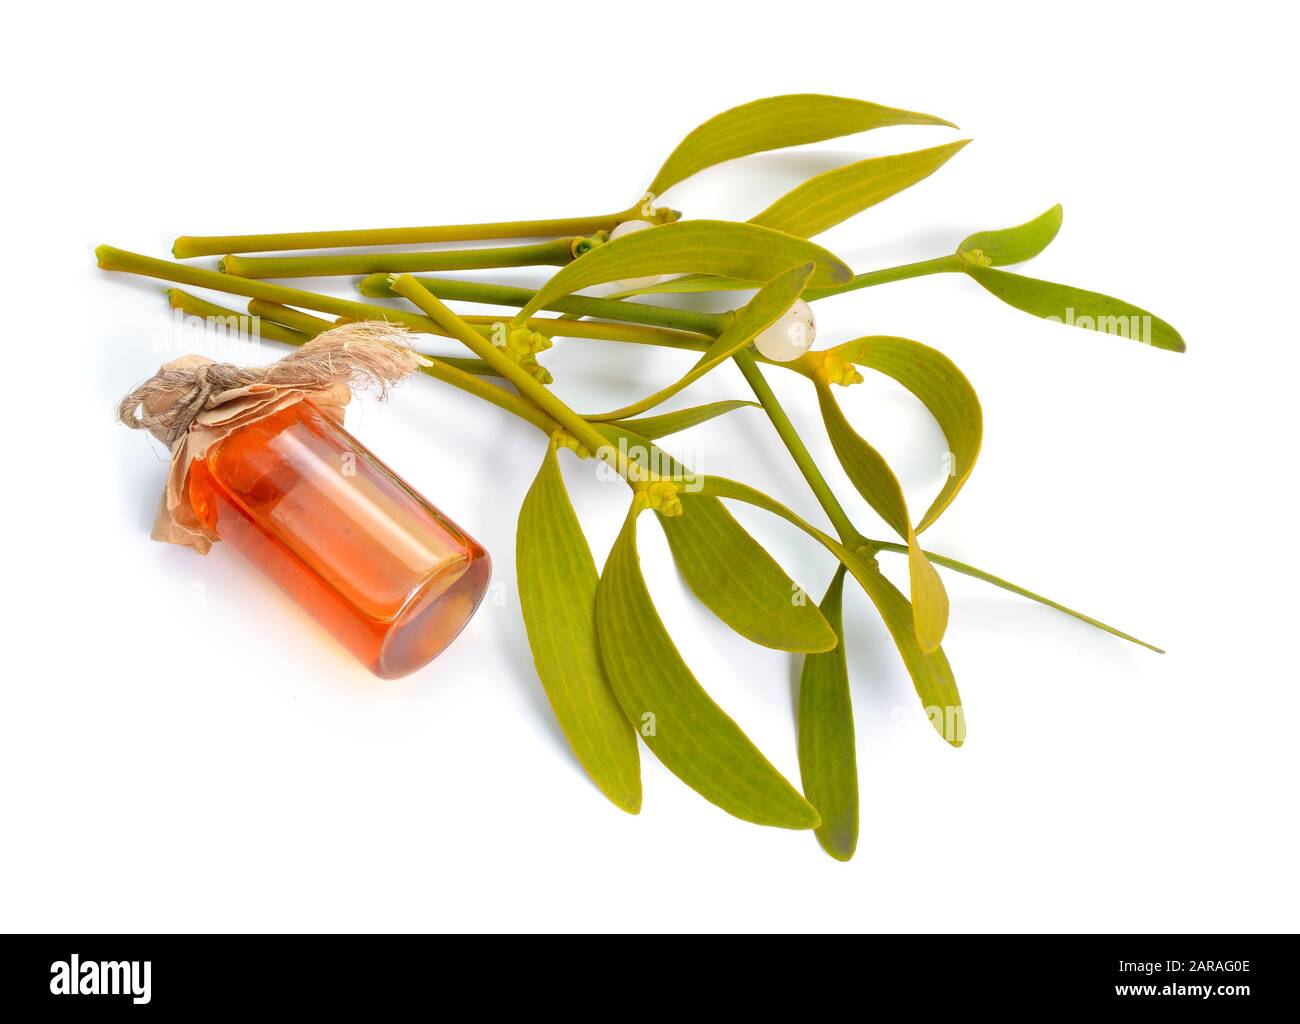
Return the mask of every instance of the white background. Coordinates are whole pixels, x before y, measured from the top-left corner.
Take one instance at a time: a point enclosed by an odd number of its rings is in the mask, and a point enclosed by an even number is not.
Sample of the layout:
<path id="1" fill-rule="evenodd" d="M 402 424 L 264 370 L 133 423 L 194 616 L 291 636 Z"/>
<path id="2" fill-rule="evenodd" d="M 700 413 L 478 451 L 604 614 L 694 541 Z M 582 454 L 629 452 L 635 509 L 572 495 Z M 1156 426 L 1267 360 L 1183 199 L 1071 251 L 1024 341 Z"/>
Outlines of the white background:
<path id="1" fill-rule="evenodd" d="M 1294 438 L 1296 238 L 1293 23 L 1281 5 L 1036 4 L 821 4 L 227 4 L 26 5 L 9 13 L 4 81 L 4 311 L 9 410 L 4 460 L 5 640 L 0 710 L 0 926 L 7 930 L 477 929 L 752 930 L 1277 930 L 1297 927 Z M 1185 357 L 1047 323 L 1009 309 L 960 276 L 909 281 L 818 304 L 821 343 L 886 332 L 926 340 L 955 358 L 982 396 L 984 453 L 960 499 L 927 535 L 927 545 L 1035 588 L 1169 648 L 1161 658 L 983 585 L 949 576 L 953 620 L 946 643 L 966 704 L 970 740 L 957 752 L 935 738 L 877 618 L 851 586 L 846 606 L 862 794 L 862 840 L 853 863 L 830 861 L 808 834 L 762 829 L 731 818 L 688 790 L 644 752 L 645 811 L 634 819 L 608 805 L 569 755 L 533 673 L 514 591 L 514 517 L 543 451 L 533 429 L 427 379 L 402 387 L 387 407 L 363 399 L 348 414 L 355 433 L 492 551 L 497 589 L 461 638 L 431 667 L 397 683 L 373 680 L 228 549 L 204 559 L 146 536 L 166 462 L 156 443 L 113 424 L 115 400 L 178 349 L 212 352 L 210 339 L 175 335 L 157 284 L 97 272 L 91 250 L 100 241 L 164 257 L 174 235 L 562 216 L 618 210 L 639 194 L 680 136 L 713 113 L 757 97 L 801 90 L 841 94 L 943 115 L 963 129 L 893 128 L 711 169 L 665 197 L 689 216 L 748 217 L 810 174 L 859 158 L 970 137 L 976 141 L 931 179 L 817 239 L 861 270 L 945 253 L 972 230 L 1010 226 L 1062 201 L 1064 230 L 1024 272 L 1124 296 L 1175 323 L 1189 343 Z M 789 777 L 797 778 L 791 700 L 797 665 L 729 634 L 680 585 L 656 525 L 641 523 L 642 561 L 665 619 L 702 682 Z M 943 439 L 923 409 L 889 381 L 877 378 L 841 395 L 851 419 L 896 465 L 917 509 L 941 486 Z M 747 409 L 670 444 L 698 466 L 760 485 L 820 523 L 817 507 L 764 418 Z M 575 340 L 546 354 L 560 393 L 582 409 L 633 399 L 681 373 L 682 357 Z M 599 563 L 623 515 L 627 491 L 567 458 L 564 469 Z M 806 381 L 768 373 L 854 517 L 878 536 L 885 532 L 833 463 Z M 819 595 L 832 572 L 827 556 L 782 523 L 737 511 L 797 579 Z M 735 368 L 723 367 L 677 404 L 749 396 Z M 540 271 L 477 276 L 535 284 Z"/>

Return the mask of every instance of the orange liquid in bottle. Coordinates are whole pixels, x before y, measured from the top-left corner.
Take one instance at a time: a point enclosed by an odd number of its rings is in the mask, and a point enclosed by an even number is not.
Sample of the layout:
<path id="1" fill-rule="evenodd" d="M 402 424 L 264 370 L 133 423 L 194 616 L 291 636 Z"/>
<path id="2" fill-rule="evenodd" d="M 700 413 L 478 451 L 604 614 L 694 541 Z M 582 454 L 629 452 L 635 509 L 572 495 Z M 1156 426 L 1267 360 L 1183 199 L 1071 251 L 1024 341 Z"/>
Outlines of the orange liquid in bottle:
<path id="1" fill-rule="evenodd" d="M 231 433 L 191 466 L 188 495 L 199 518 L 225 542 L 245 556 L 381 678 L 397 678 L 424 666 L 447 646 L 469 620 L 484 595 L 490 575 L 490 558 L 481 546 L 415 492 L 359 442 L 305 400 Z"/>

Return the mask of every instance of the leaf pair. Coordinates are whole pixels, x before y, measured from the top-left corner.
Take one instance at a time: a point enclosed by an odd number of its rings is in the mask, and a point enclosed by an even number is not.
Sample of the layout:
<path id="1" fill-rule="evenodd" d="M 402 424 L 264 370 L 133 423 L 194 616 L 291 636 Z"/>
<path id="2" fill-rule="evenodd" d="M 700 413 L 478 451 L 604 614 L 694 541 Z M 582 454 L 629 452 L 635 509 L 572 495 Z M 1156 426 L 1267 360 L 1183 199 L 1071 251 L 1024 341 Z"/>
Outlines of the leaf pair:
<path id="1" fill-rule="evenodd" d="M 596 627 L 602 659 L 611 687 L 629 720 L 641 723 L 641 735 L 652 751 L 675 775 L 710 801 L 738 817 L 758 824 L 797 829 L 815 828 L 821 821 L 815 808 L 776 770 L 730 717 L 707 695 L 683 660 L 657 615 L 640 570 L 635 535 L 638 507 L 635 503 L 609 555 L 596 595 Z"/>
<path id="2" fill-rule="evenodd" d="M 950 606 L 941 579 L 918 544 L 917 535 L 931 525 L 950 504 L 973 469 L 982 441 L 982 411 L 973 387 L 953 362 L 935 349 L 905 338 L 874 336 L 850 341 L 828 351 L 824 360 L 835 359 L 872 368 L 898 381 L 922 402 L 937 421 L 949 445 L 946 461 L 948 476 L 943 487 L 919 522 L 913 527 L 901 485 L 883 457 L 852 428 L 833 395 L 826 375 L 818 372 L 814 377 L 821 411 L 832 446 L 851 483 L 884 520 L 907 542 L 910 585 L 919 645 L 927 652 L 937 650 L 946 629 Z"/>
<path id="3" fill-rule="evenodd" d="M 720 113 L 692 130 L 667 158 L 647 190 L 656 200 L 674 185 L 707 168 L 729 160 L 761 152 L 802 145 L 894 125 L 938 125 L 956 128 L 948 121 L 926 114 L 902 110 L 854 99 L 814 94 L 789 94 L 752 101 Z"/>
<path id="4" fill-rule="evenodd" d="M 873 369 L 894 379 L 920 400 L 936 420 L 948 444 L 946 460 L 948 479 L 915 528 L 918 534 L 932 525 L 953 500 L 972 472 L 982 444 L 982 410 L 975 391 L 961 370 L 944 354 L 919 342 L 893 336 L 868 336 L 844 343 L 828 351 L 826 356 Z"/>
<path id="5" fill-rule="evenodd" d="M 680 574 L 699 601 L 738 634 L 761 646 L 797 653 L 825 651 L 835 644 L 835 635 L 815 606 L 808 603 L 804 592 L 718 500 L 691 492 L 700 479 L 675 459 L 624 424 L 604 423 L 596 426 L 639 470 L 681 480 L 678 496 L 685 510 L 682 516 L 658 516 Z"/>
<path id="6" fill-rule="evenodd" d="M 552 443 L 521 510 L 517 544 L 519 590 L 529 642 L 543 687 L 576 756 L 602 791 L 619 807 L 636 814 L 641 802 L 637 731 L 671 770 L 708 799 L 745 820 L 791 828 L 812 828 L 818 820 L 815 812 L 700 687 L 676 649 L 656 613 L 640 573 L 635 546 L 635 506 L 600 578 L 564 486 Z M 690 511 L 680 518 L 661 518 L 677 565 L 700 600 L 740 633 L 761 644 L 793 651 L 822 652 L 837 643 L 835 634 L 816 608 L 796 599 L 802 593 L 716 499 L 689 497 Z M 606 434 L 652 447 L 647 440 L 605 423 Z"/>
<path id="7" fill-rule="evenodd" d="M 1040 253 L 1053 240 L 1061 224 L 1063 208 L 1058 204 L 1033 220 L 1013 228 L 975 233 L 964 240 L 956 250 L 963 271 L 993 295 L 1017 309 L 1051 321 L 1132 339 L 1168 351 L 1185 352 L 1185 342 L 1171 325 L 1142 308 L 1112 296 L 1003 271 L 995 268 L 1025 261 Z"/>

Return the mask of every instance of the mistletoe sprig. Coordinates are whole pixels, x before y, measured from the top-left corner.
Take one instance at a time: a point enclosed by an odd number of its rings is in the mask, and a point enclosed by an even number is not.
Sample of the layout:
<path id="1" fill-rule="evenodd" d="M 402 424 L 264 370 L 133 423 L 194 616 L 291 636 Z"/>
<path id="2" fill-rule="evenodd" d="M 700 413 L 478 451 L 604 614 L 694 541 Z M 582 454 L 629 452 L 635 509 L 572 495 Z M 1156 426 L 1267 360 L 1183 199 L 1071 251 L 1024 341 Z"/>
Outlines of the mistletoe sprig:
<path id="1" fill-rule="evenodd" d="M 459 342 L 469 354 L 432 356 L 422 372 L 491 403 L 537 428 L 545 437 L 541 466 L 520 510 L 516 542 L 518 586 L 524 622 L 539 678 L 573 751 L 600 790 L 618 807 L 635 814 L 641 806 L 639 739 L 680 779 L 727 812 L 757 824 L 812 830 L 829 855 L 847 861 L 858 842 L 858 788 L 841 601 L 847 577 L 863 589 L 886 625 L 935 730 L 954 747 L 966 738 L 962 703 L 942 643 L 951 610 L 939 569 L 976 577 L 1158 652 L 1146 642 L 970 565 L 923 548 L 919 538 L 952 504 L 974 468 L 982 441 L 982 412 L 974 389 L 950 359 L 927 345 L 906 338 L 869 335 L 814 350 L 812 304 L 857 289 L 940 273 L 963 273 L 1005 304 L 1040 317 L 1181 352 L 1184 341 L 1168 323 L 1120 299 L 1003 270 L 1033 258 L 1053 241 L 1062 223 L 1060 205 L 1017 227 L 971 233 L 948 253 L 915 263 L 857 273 L 810 238 L 930 176 L 963 148 L 966 140 L 909 153 L 866 159 L 816 175 L 745 222 L 689 218 L 657 204 L 665 192 L 703 169 L 749 155 L 895 125 L 953 125 L 940 118 L 837 96 L 793 95 L 756 100 L 707 120 L 684 138 L 633 204 L 615 214 L 487 224 L 179 238 L 175 257 L 223 255 L 217 270 L 100 247 L 99 266 L 248 298 L 264 337 L 297 345 L 344 320 L 381 319 Z M 640 570 L 636 527 L 648 510 L 664 529 L 675 564 L 701 604 L 751 642 L 803 656 L 797 727 L 801 790 L 772 765 L 699 683 L 661 621 Z M 819 503 L 830 530 L 805 521 L 776 499 L 736 480 L 693 473 L 654 442 L 734 410 L 761 407 Z M 911 392 L 934 416 L 947 441 L 953 472 L 919 518 L 886 460 L 844 415 L 833 389 L 861 382 L 863 369 L 886 375 Z M 549 390 L 550 375 L 536 358 L 559 337 L 676 348 L 700 353 L 690 371 L 620 408 L 578 413 Z M 808 379 L 833 449 L 851 484 L 895 536 L 875 539 L 860 531 L 829 485 L 765 378 L 774 365 Z M 627 518 L 602 570 L 598 568 L 560 473 L 560 451 L 604 464 L 631 488 Z M 753 505 L 792 524 L 833 555 L 836 565 L 819 605 L 791 598 L 804 592 L 728 511 L 727 502 Z M 657 413 L 656 409 L 726 361 L 736 363 L 754 396 Z M 536 291 L 422 273 L 533 265 L 561 268 Z M 639 296 L 718 291 L 748 292 L 745 304 L 720 314 L 638 301 Z M 266 279 L 356 274 L 363 299 L 403 300 L 404 308 L 302 290 Z M 542 238 L 522 244 L 420 251 L 252 256 L 248 253 Z M 170 303 L 196 315 L 244 317 L 179 289 L 171 289 Z M 906 597 L 880 572 L 880 554 L 905 556 L 909 579 Z M 453 311 L 448 302 L 514 307 L 513 318 Z M 613 296 L 580 294 L 619 281 Z"/>

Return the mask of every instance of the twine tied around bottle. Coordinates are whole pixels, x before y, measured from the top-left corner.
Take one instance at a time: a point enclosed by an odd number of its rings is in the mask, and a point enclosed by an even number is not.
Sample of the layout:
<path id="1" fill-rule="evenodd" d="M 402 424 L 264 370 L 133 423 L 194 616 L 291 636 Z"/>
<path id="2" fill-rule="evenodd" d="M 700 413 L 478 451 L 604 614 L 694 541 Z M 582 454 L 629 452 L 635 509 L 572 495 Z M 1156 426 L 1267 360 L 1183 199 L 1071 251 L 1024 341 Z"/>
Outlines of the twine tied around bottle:
<path id="1" fill-rule="evenodd" d="M 186 356 L 168 363 L 125 396 L 118 406 L 118 418 L 130 428 L 145 429 L 170 448 L 188 431 L 202 412 L 226 404 L 231 393 L 290 389 L 303 392 L 332 391 L 338 385 L 347 385 L 349 393 L 355 388 L 376 386 L 381 400 L 387 397 L 389 387 L 414 371 L 425 361 L 409 344 L 401 327 L 374 321 L 344 325 L 325 332 L 270 365 L 251 367 L 218 363 L 201 356 Z"/>
<path id="2" fill-rule="evenodd" d="M 169 474 L 151 536 L 157 540 L 185 545 L 205 554 L 218 537 L 198 516 L 189 501 L 188 477 L 193 462 L 234 431 L 305 400 L 341 425 L 343 410 L 355 389 L 374 388 L 382 401 L 392 387 L 428 361 L 410 346 L 405 329 L 386 323 L 370 321 L 344 325 L 324 332 L 272 364 L 250 367 L 215 362 L 194 354 L 169 362 L 125 396 L 118 405 L 118 419 L 128 427 L 146 430 L 171 449 Z"/>

